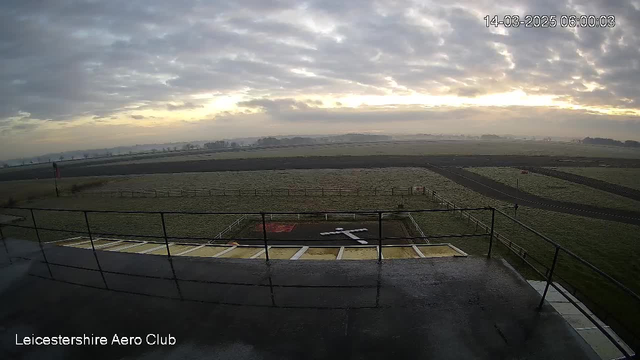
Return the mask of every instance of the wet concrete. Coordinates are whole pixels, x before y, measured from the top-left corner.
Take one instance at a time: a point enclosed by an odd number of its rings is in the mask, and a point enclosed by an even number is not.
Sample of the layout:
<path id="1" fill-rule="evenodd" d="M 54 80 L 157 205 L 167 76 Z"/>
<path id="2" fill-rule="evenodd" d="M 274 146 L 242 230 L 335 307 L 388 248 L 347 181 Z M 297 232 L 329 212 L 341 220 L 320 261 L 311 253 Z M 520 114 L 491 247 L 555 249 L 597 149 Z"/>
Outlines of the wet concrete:
<path id="1" fill-rule="evenodd" d="M 336 359 L 406 358 L 451 359 L 553 359 L 557 358 L 596 359 L 596 355 L 564 320 L 547 304 L 540 313 L 535 309 L 540 296 L 525 281 L 500 261 L 471 257 L 375 261 L 273 261 L 269 264 L 259 261 L 178 257 L 170 261 L 167 257 L 113 252 L 96 252 L 99 265 L 92 251 L 45 244 L 47 261 L 104 271 L 92 271 L 19 259 L 44 259 L 36 243 L 8 239 L 7 247 L 14 256 L 9 263 L 5 252 L 0 259 L 0 359 L 112 359 L 116 358 L 265 359 L 331 358 Z M 21 336 L 94 335 L 112 339 L 113 334 L 144 337 L 142 346 L 15 346 L 15 335 Z M 177 340 L 174 346 L 154 346 L 143 344 L 146 334 L 172 335 Z"/>

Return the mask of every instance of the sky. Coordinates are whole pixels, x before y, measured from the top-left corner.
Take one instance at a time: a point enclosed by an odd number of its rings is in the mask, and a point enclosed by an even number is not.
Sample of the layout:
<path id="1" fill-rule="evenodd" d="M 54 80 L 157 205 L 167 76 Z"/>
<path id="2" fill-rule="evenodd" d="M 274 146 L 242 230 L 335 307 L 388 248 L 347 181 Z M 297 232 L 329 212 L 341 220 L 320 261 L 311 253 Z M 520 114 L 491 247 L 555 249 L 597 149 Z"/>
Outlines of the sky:
<path id="1" fill-rule="evenodd" d="M 0 4 L 0 158 L 4 159 L 60 151 L 150 143 L 291 134 L 392 133 L 506 134 L 564 136 L 595 136 L 640 140 L 640 0 L 424 1 L 323 0 L 319 1 L 257 0 L 210 1 L 188 0 L 115 0 L 93 1 L 69 0 L 4 0 Z M 615 26 L 603 28 L 570 27 L 540 28 L 486 26 L 485 16 L 528 15 L 597 15 L 615 15 Z"/>

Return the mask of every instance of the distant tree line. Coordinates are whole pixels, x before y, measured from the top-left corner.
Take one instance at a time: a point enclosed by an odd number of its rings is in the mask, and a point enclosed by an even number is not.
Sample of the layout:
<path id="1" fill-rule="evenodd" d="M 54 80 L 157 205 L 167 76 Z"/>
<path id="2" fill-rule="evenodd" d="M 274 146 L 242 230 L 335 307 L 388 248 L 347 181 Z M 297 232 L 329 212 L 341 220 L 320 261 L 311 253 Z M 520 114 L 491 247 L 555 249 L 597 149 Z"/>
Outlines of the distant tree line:
<path id="1" fill-rule="evenodd" d="M 258 146 L 272 146 L 295 145 L 300 145 L 323 144 L 330 143 L 353 142 L 365 142 L 384 141 L 388 141 L 392 139 L 392 137 L 387 135 L 381 135 L 363 134 L 351 133 L 353 134 L 348 134 L 325 137 L 312 138 L 310 137 L 297 137 L 285 138 L 267 137 L 258 139 L 255 145 Z"/>
<path id="2" fill-rule="evenodd" d="M 314 144 L 315 142 L 314 138 L 303 137 L 283 138 L 279 139 L 274 137 L 268 137 L 262 138 L 257 140 L 256 145 L 259 146 L 267 146 L 290 145 L 295 145 Z"/>
<path id="3" fill-rule="evenodd" d="M 495 140 L 502 139 L 504 138 L 498 135 L 492 134 L 484 134 L 479 138 L 482 140 Z"/>
<path id="4" fill-rule="evenodd" d="M 595 138 L 587 137 L 582 140 L 583 145 L 584 144 L 604 145 L 615 146 L 633 147 L 637 148 L 640 147 L 640 142 L 632 140 L 628 140 L 624 141 L 624 142 L 608 138 L 601 138 L 597 137 Z"/>
<path id="5" fill-rule="evenodd" d="M 205 149 L 218 149 L 231 148 L 235 149 L 240 147 L 238 143 L 234 142 L 229 142 L 221 140 L 219 141 L 209 142 L 204 144 Z"/>

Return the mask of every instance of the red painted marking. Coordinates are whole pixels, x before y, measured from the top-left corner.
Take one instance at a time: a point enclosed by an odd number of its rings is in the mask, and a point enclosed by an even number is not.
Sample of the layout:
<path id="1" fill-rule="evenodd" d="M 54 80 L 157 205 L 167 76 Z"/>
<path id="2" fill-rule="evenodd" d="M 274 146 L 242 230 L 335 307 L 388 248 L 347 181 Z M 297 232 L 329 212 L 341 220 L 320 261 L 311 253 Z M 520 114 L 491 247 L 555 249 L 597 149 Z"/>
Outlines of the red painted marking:
<path id="1" fill-rule="evenodd" d="M 272 223 L 267 223 L 266 226 L 266 231 L 269 233 L 276 233 L 291 232 L 296 226 L 296 224 L 292 224 Z M 262 224 L 257 224 L 256 227 L 255 231 L 263 231 L 263 227 Z"/>

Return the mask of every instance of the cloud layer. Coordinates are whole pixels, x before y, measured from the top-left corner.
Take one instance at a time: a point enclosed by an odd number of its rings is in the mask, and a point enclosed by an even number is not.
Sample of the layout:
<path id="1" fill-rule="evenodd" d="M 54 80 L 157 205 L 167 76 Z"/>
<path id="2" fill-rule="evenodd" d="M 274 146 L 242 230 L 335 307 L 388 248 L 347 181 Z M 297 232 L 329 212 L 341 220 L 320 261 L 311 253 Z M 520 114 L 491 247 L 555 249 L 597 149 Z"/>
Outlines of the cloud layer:
<path id="1" fill-rule="evenodd" d="M 5 0 L 0 5 L 0 137 L 10 137 L 45 129 L 57 130 L 74 126 L 124 125 L 149 127 L 173 121 L 207 119 L 228 126 L 230 119 L 259 111 L 269 121 L 257 133 L 282 123 L 324 120 L 339 124 L 387 121 L 394 116 L 410 117 L 428 129 L 430 117 L 423 106 L 455 106 L 484 115 L 497 105 L 513 106 L 510 112 L 529 111 L 520 105 L 576 107 L 570 118 L 584 116 L 583 128 L 590 123 L 584 114 L 626 112 L 631 115 L 599 117 L 598 121 L 636 122 L 640 107 L 640 4 L 636 1 L 574 1 L 564 0 L 503 1 L 498 6 L 489 1 L 455 1 L 443 2 L 344 0 L 329 1 L 243 0 L 224 2 L 188 0 L 180 1 L 158 0 L 153 1 Z M 528 29 L 486 28 L 484 15 L 573 14 L 615 15 L 616 27 L 601 29 Z M 520 102 L 503 104 L 490 95 L 517 91 L 526 94 Z M 401 105 L 382 111 L 379 105 Z M 545 99 L 546 103 L 537 104 L 530 99 Z M 450 132 L 465 132 L 451 125 Z"/>

